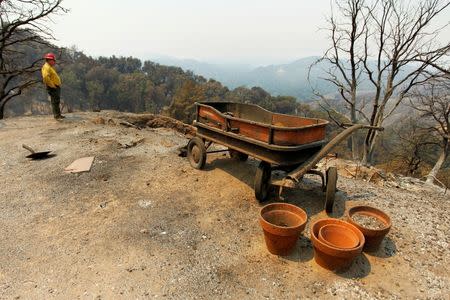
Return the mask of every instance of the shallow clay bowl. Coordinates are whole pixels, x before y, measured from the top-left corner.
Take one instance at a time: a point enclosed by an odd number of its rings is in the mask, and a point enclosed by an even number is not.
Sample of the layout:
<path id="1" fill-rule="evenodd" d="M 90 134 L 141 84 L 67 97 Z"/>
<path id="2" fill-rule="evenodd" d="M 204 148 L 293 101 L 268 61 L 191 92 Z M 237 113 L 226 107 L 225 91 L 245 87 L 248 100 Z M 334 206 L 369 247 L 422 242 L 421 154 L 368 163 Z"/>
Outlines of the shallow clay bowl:
<path id="1" fill-rule="evenodd" d="M 357 247 L 359 244 L 359 239 L 357 235 L 350 229 L 344 226 L 336 224 L 329 224 L 325 225 L 319 229 L 319 240 L 330 245 L 331 246 L 344 249 L 351 249 Z"/>
<path id="2" fill-rule="evenodd" d="M 353 225 L 345 221 L 332 218 L 326 218 L 315 221 L 311 226 L 311 239 L 314 249 L 314 259 L 319 265 L 327 269 L 335 271 L 338 270 L 345 269 L 350 266 L 354 259 L 361 254 L 365 241 L 364 235 Z M 356 247 L 348 249 L 335 247 L 319 239 L 319 232 L 322 227 L 329 225 L 330 224 L 343 226 L 353 231 L 358 238 L 359 243 Z"/>

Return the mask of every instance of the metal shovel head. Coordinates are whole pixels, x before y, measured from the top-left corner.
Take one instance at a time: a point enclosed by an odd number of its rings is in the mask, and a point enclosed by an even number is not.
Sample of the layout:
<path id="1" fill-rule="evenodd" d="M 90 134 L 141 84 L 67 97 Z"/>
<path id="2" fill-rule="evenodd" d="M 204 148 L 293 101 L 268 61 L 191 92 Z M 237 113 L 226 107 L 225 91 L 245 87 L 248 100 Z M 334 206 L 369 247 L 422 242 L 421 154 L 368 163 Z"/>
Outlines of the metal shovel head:
<path id="1" fill-rule="evenodd" d="M 32 153 L 28 155 L 25 157 L 33 160 L 40 159 L 44 159 L 55 156 L 54 154 L 50 155 L 48 154 L 52 152 L 50 151 L 45 151 L 35 152 L 33 148 L 24 144 L 22 144 L 22 146 L 25 150 L 26 149 Z"/>
<path id="2" fill-rule="evenodd" d="M 36 152 L 28 155 L 25 157 L 28 158 L 35 160 L 36 159 L 42 159 L 50 157 L 49 154 L 52 152 L 50 151 L 44 151 L 40 152 Z"/>

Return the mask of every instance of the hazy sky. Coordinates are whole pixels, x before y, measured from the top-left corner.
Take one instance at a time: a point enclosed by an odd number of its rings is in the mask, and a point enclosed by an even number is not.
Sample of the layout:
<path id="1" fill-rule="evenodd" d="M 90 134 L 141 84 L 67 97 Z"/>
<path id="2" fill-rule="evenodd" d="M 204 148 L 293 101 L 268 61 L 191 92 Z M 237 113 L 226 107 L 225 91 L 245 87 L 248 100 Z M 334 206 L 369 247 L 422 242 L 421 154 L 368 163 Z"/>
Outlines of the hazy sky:
<path id="1" fill-rule="evenodd" d="M 64 46 L 75 45 L 89 55 L 131 55 L 143 58 L 149 58 L 160 55 L 165 55 L 180 58 L 191 58 L 211 62 L 227 62 L 261 64 L 288 62 L 304 56 L 320 55 L 326 47 L 326 32 L 318 29 L 325 26 L 325 15 L 329 14 L 330 4 L 328 0 L 177 0 L 63 0 L 63 6 L 71 10 L 68 14 L 54 18 L 55 23 L 52 27 L 59 45 Z"/>
<path id="2" fill-rule="evenodd" d="M 55 23 L 52 27 L 60 45 L 67 46 L 75 44 L 79 49 L 91 55 L 132 55 L 141 57 L 163 55 L 217 62 L 268 63 L 292 60 L 304 56 L 320 54 L 325 45 L 324 33 L 318 32 L 318 27 L 323 24 L 323 16 L 328 12 L 329 0 L 284 0 L 280 1 L 266 0 L 145 0 L 63 0 L 63 6 L 70 9 L 70 13 L 54 19 Z"/>

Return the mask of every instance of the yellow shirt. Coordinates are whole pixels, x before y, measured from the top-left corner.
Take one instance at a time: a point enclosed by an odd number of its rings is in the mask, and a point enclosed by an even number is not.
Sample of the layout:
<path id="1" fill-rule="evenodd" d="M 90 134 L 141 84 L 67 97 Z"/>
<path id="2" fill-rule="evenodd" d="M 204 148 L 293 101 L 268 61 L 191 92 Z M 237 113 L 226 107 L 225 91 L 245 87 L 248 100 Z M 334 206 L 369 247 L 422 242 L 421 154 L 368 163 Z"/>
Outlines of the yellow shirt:
<path id="1" fill-rule="evenodd" d="M 52 88 L 54 88 L 61 85 L 61 80 L 56 71 L 50 64 L 46 62 L 41 69 L 43 81 L 46 85 Z"/>

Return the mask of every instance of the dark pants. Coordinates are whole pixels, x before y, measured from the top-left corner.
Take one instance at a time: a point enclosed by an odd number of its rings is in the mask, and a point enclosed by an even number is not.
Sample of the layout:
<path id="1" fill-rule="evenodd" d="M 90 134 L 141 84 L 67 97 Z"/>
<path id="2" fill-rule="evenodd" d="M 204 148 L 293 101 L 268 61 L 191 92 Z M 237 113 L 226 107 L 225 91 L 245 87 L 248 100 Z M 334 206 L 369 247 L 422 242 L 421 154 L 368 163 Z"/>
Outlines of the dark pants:
<path id="1" fill-rule="evenodd" d="M 60 92 L 60 87 L 52 88 L 47 86 L 47 91 L 51 98 L 51 101 L 52 111 L 55 118 L 61 116 L 60 105 L 60 96 L 61 90 Z"/>

